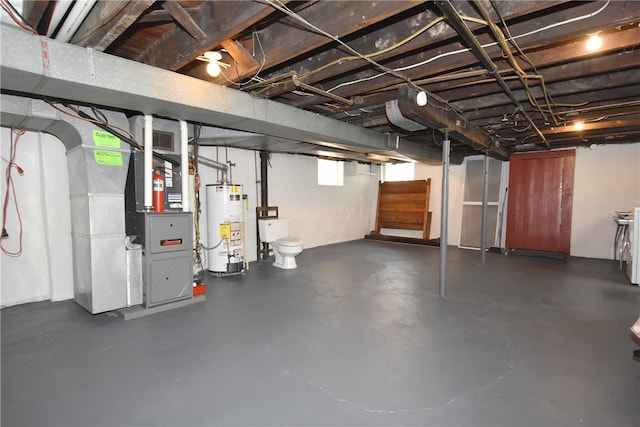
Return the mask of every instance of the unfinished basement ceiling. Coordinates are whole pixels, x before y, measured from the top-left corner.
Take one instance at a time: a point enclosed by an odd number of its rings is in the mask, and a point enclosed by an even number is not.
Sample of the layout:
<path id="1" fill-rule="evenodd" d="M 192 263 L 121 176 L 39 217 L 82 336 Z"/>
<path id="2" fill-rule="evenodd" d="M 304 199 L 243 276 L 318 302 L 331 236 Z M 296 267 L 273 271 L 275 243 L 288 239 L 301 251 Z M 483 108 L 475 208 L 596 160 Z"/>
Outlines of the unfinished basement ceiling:
<path id="1" fill-rule="evenodd" d="M 412 1 L 110 1 L 86 2 L 90 11 L 73 34 L 61 27 L 72 18 L 56 19 L 70 2 L 24 1 L 24 19 L 38 31 L 63 41 L 234 88 L 250 94 L 439 149 L 443 136 L 442 129 L 459 126 L 463 132 L 452 132 L 452 153 L 466 155 L 489 151 L 497 157 L 507 157 L 511 152 L 640 141 L 640 9 L 635 1 L 438 1 L 434 2 Z M 207 74 L 207 62 L 197 59 L 209 50 L 221 53 L 222 74 L 215 79 Z M 599 35 L 603 44 L 596 52 L 586 49 L 590 35 Z M 420 91 L 426 91 L 427 105 L 419 108 L 412 98 Z"/>

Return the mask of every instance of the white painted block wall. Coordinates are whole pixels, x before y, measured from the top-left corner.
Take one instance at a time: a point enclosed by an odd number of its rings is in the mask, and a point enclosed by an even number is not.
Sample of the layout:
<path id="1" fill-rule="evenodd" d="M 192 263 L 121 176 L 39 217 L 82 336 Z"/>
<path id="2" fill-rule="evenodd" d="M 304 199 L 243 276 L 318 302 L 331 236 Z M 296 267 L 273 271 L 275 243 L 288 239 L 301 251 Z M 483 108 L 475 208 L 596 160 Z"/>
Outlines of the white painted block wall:
<path id="1" fill-rule="evenodd" d="M 628 211 L 640 206 L 640 143 L 610 146 L 594 145 L 587 148 L 577 148 L 576 153 L 571 241 L 571 255 L 590 258 L 613 259 L 613 243 L 616 226 L 612 217 L 615 211 Z"/>
<path id="2" fill-rule="evenodd" d="M 290 235 L 302 240 L 306 249 L 350 240 L 361 239 L 374 228 L 377 189 L 381 169 L 379 165 L 361 165 L 345 168 L 344 186 L 318 186 L 317 181 L 317 158 L 308 156 L 280 154 L 273 153 L 271 157 L 268 170 L 268 194 L 270 206 L 279 206 L 279 217 L 290 219 Z M 260 174 L 259 152 L 229 148 L 202 147 L 199 152 L 202 156 L 224 163 L 230 161 L 236 164 L 231 173 L 232 183 L 243 185 L 245 193 L 249 196 L 248 222 L 249 242 L 248 254 L 250 262 L 257 259 L 256 250 L 255 207 L 260 204 L 259 184 Z M 202 204 L 201 233 L 206 238 L 206 198 L 204 188 L 206 184 L 216 184 L 220 176 L 214 169 L 201 166 L 199 172 L 202 178 L 201 200 Z M 210 242 L 204 241 L 205 245 L 209 246 Z"/>
<path id="3" fill-rule="evenodd" d="M 59 139 L 49 134 L 28 132 L 19 139 L 15 162 L 24 169 L 24 175 L 20 176 L 15 169 L 12 174 L 23 227 L 23 236 L 22 252 L 21 256 L 8 256 L 3 253 L 0 258 L 1 272 L 0 307 L 43 300 L 57 301 L 73 298 L 73 288 L 72 251 L 68 173 L 65 148 Z M 6 250 L 15 251 L 19 249 L 19 222 L 11 196 L 7 214 L 7 230 L 10 237 L 2 242 Z M 3 202 L 5 194 L 5 173 L 12 137 L 8 128 L 0 128 L 3 178 L 0 188 Z"/>
<path id="4" fill-rule="evenodd" d="M 25 170 L 25 175 L 21 177 L 14 173 L 15 182 L 24 228 L 23 254 L 17 258 L 2 254 L 0 260 L 0 307 L 42 300 L 65 300 L 73 297 L 72 249 L 67 166 L 64 145 L 56 138 L 47 134 L 27 132 L 20 141 L 16 160 Z M 307 248 L 362 238 L 374 228 L 378 180 L 380 176 L 380 166 L 360 165 L 355 172 L 345 174 L 345 187 L 318 187 L 316 159 L 310 156 L 273 154 L 269 171 L 269 203 L 279 206 L 281 216 L 292 219 L 292 234 L 302 239 Z M 571 255 L 612 260 L 615 226 L 610 215 L 617 210 L 627 210 L 640 205 L 640 143 L 598 147 L 577 149 L 572 228 Z M 257 192 L 260 166 L 258 154 L 253 151 L 219 148 L 217 160 L 224 162 L 228 159 L 237 165 L 232 171 L 233 183 L 244 185 L 249 198 L 249 260 L 256 260 L 255 207 L 259 197 Z M 449 245 L 457 245 L 460 236 L 461 204 L 465 169 L 464 164 L 450 167 L 449 226 Z M 430 209 L 433 213 L 430 237 L 440 236 L 441 166 L 416 165 L 416 179 L 431 178 Z M 17 241 L 17 219 L 10 203 L 7 224 L 11 238 L 5 241 L 10 250 Z M 2 157 L 8 160 L 10 135 L 8 128 L 1 128 Z M 204 184 L 217 182 L 216 171 L 202 166 L 200 170 Z M 200 154 L 216 160 L 216 147 L 203 147 Z M 202 219 L 207 217 L 204 188 L 201 192 L 203 206 Z M 201 232 L 206 237 L 206 223 L 203 219 Z M 2 180 L 0 188 L 3 197 L 6 183 Z M 2 161 L 3 172 L 7 164 Z"/>

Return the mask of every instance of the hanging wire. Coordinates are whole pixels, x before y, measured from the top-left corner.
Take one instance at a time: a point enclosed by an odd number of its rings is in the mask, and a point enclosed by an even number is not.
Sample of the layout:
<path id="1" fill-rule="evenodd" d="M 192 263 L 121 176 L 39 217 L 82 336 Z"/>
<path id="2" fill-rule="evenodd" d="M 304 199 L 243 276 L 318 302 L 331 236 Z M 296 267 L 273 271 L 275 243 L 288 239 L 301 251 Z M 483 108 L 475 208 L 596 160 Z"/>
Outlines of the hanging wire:
<path id="1" fill-rule="evenodd" d="M 11 131 L 15 136 L 10 143 L 10 153 L 9 160 L 5 172 L 5 192 L 3 206 L 3 213 L 2 228 L 4 232 L 6 229 L 7 216 L 10 196 L 13 196 L 13 201 L 18 221 L 19 230 L 18 239 L 18 249 L 14 251 L 9 250 L 4 247 L 4 240 L 0 240 L 0 248 L 4 254 L 13 257 L 17 257 L 21 255 L 23 250 L 23 225 L 17 197 L 16 193 L 15 186 L 11 172 L 13 166 L 19 168 L 15 162 L 15 158 L 17 153 L 17 145 L 20 138 L 27 130 L 24 128 L 17 129 L 12 126 Z"/>
<path id="2" fill-rule="evenodd" d="M 35 28 L 25 20 L 25 19 L 15 8 L 9 1 L 5 0 L 0 0 L 0 4 L 2 7 L 17 24 L 22 28 L 36 35 L 40 35 Z"/>
<path id="3" fill-rule="evenodd" d="M 382 70 L 385 74 L 389 74 L 400 79 L 418 90 L 424 90 L 413 83 L 410 78 L 371 59 L 371 55 L 364 55 L 360 53 L 341 40 L 340 38 L 329 33 L 319 28 L 291 10 L 278 0 L 258 0 L 269 5 L 302 23 L 309 28 L 326 37 L 336 42 L 354 55 L 359 59 L 365 60 L 375 67 Z"/>

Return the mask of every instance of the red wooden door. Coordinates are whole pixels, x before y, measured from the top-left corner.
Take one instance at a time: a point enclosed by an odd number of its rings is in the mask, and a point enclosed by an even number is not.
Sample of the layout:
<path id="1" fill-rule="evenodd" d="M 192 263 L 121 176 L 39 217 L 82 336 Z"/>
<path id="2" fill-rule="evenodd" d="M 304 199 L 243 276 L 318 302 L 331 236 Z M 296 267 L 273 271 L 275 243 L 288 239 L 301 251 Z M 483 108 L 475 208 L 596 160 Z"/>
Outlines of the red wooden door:
<path id="1" fill-rule="evenodd" d="M 506 247 L 510 249 L 523 249 L 565 253 L 570 254 L 571 221 L 575 156 L 575 150 L 561 150 L 544 152 L 517 154 L 510 156 L 509 189 L 507 221 Z"/>

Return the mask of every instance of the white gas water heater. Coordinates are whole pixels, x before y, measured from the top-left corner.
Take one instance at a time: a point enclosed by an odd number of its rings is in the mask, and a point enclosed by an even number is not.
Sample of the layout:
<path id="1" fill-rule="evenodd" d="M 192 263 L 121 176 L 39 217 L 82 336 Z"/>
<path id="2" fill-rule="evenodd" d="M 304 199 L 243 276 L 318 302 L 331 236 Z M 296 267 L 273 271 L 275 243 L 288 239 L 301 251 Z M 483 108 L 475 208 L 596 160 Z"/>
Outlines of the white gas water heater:
<path id="1" fill-rule="evenodd" d="M 242 185 L 222 184 L 206 184 L 207 228 L 207 240 L 208 269 L 210 273 L 219 275 L 244 272 L 245 268 L 245 201 Z"/>

